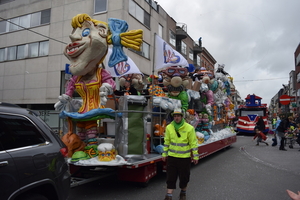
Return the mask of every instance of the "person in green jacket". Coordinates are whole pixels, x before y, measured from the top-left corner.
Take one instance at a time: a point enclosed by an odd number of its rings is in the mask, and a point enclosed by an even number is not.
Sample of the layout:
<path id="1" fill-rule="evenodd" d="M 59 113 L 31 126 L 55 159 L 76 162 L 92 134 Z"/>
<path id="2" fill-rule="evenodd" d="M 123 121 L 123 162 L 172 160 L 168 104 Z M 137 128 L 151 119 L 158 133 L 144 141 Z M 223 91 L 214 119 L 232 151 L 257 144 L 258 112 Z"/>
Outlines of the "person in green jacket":
<path id="1" fill-rule="evenodd" d="M 176 190 L 176 181 L 179 176 L 179 186 L 181 189 L 180 196 L 180 200 L 186 200 L 186 191 L 190 176 L 190 170 L 191 162 L 197 164 L 199 159 L 198 148 L 197 140 L 194 127 L 186 122 L 183 117 L 183 113 L 178 110 L 172 113 L 173 120 L 166 128 L 165 136 L 164 141 L 164 146 L 162 156 L 162 160 L 167 163 L 167 194 L 164 200 L 172 200 L 172 193 L 175 188 Z"/>

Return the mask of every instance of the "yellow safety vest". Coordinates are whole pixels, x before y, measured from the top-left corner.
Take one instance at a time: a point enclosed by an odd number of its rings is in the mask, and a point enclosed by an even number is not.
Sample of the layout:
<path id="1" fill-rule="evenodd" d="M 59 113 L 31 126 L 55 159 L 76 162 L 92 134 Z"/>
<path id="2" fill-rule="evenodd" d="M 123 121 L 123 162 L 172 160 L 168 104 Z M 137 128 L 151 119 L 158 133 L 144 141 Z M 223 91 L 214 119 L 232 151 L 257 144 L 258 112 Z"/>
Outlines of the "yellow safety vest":
<path id="1" fill-rule="evenodd" d="M 169 124 L 166 128 L 165 136 L 164 141 L 164 146 L 162 155 L 163 157 L 170 156 L 180 158 L 186 158 L 191 157 L 191 152 L 194 160 L 198 160 L 199 158 L 197 140 L 194 127 L 189 124 L 185 122 L 184 123 L 179 129 L 178 132 L 181 136 L 179 138 L 176 132 L 175 127 L 171 124 Z"/>

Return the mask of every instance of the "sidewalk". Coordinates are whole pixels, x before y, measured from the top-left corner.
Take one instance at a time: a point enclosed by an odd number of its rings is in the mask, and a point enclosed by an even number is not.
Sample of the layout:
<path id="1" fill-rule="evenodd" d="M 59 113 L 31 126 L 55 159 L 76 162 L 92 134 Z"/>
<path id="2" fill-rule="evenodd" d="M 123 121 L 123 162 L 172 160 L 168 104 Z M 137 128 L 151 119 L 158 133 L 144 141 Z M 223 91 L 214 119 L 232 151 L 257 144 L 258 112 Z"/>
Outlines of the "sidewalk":
<path id="1" fill-rule="evenodd" d="M 288 147 L 288 144 L 285 148 L 287 149 L 287 151 L 283 151 L 279 150 L 279 146 L 271 146 L 272 142 L 271 137 L 268 137 L 267 141 L 269 145 L 269 146 L 264 145 L 266 144 L 260 143 L 259 146 L 256 146 L 256 141 L 247 142 L 247 144 L 240 148 L 240 151 L 244 153 L 250 158 L 257 162 L 267 165 L 271 167 L 292 172 L 297 175 L 300 175 L 300 148 L 299 144 L 295 144 L 292 149 Z M 247 140 L 253 140 L 249 136 Z"/>

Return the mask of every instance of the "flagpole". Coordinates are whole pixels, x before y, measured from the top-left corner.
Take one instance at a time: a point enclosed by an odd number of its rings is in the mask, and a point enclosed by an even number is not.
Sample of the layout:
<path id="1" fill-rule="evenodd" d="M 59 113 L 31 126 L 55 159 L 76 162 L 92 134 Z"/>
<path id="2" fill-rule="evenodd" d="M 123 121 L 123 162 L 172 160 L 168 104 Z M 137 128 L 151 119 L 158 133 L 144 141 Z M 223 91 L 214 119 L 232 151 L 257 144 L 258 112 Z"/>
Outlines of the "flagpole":
<path id="1" fill-rule="evenodd" d="M 156 59 L 155 61 L 156 57 L 155 54 L 156 50 L 155 52 L 156 48 L 156 33 L 154 33 L 154 41 L 153 50 L 154 48 L 153 55 L 153 62 L 152 73 L 154 76 L 154 67 L 155 63 Z"/>
<path id="2" fill-rule="evenodd" d="M 153 91 L 151 94 L 150 100 L 151 99 L 150 107 L 151 117 L 151 124 L 150 128 L 151 134 L 150 133 L 151 137 L 151 144 L 155 144 L 154 143 L 154 138 L 153 140 L 154 135 L 153 132 L 154 134 L 153 126 L 154 128 L 153 117 L 153 112 L 152 114 L 153 110 Z M 155 57 L 156 59 L 155 55 L 156 41 L 156 33 L 154 33 L 154 37 L 153 54 L 153 59 L 152 74 L 154 78 L 154 73 Z M 151 81 L 152 86 L 152 88 L 154 83 L 154 79 L 153 77 Z M 151 145 L 151 152 L 154 152 L 153 146 Z"/>

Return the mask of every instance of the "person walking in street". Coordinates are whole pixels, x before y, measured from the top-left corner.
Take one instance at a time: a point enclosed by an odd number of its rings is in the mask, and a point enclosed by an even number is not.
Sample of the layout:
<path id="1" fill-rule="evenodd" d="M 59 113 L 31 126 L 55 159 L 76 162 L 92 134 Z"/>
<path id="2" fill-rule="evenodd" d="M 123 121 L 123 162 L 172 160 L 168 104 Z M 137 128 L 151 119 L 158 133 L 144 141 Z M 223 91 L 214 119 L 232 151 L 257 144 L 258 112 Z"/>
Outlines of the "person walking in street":
<path id="1" fill-rule="evenodd" d="M 180 200 L 186 200 L 186 193 L 187 187 L 190 177 L 190 172 L 191 162 L 197 165 L 199 158 L 197 140 L 194 127 L 186 122 L 183 117 L 183 113 L 179 110 L 175 110 L 172 114 L 173 120 L 166 128 L 165 136 L 164 141 L 164 146 L 162 156 L 162 160 L 167 163 L 167 193 L 164 200 L 172 200 L 172 195 L 173 191 L 176 187 L 177 178 L 179 177 L 179 186 L 181 189 L 180 196 Z"/>
<path id="2" fill-rule="evenodd" d="M 260 145 L 258 144 L 261 143 L 265 143 L 268 147 L 268 143 L 264 141 L 267 139 L 267 138 L 265 134 L 263 134 L 261 130 L 260 131 L 258 127 L 255 127 L 255 133 L 256 133 L 254 137 L 253 138 L 254 141 L 257 137 L 257 142 L 256 146 Z"/>
<path id="3" fill-rule="evenodd" d="M 286 133 L 289 126 L 289 120 L 286 116 L 286 118 L 282 119 L 279 125 L 276 130 L 277 130 L 277 133 L 280 138 L 281 138 L 280 143 L 280 145 L 279 150 L 286 151 L 288 151 L 284 148 L 285 144 L 285 133 Z"/>
<path id="4" fill-rule="evenodd" d="M 265 130 L 265 123 L 262 116 L 261 115 L 256 123 L 256 128 L 257 128 L 262 132 L 266 131 Z"/>
<path id="5" fill-rule="evenodd" d="M 275 134 L 276 144 L 276 146 L 280 146 L 281 137 L 278 135 L 278 133 L 277 129 L 281 121 L 281 119 L 282 118 L 278 117 L 277 118 L 274 130 Z"/>

